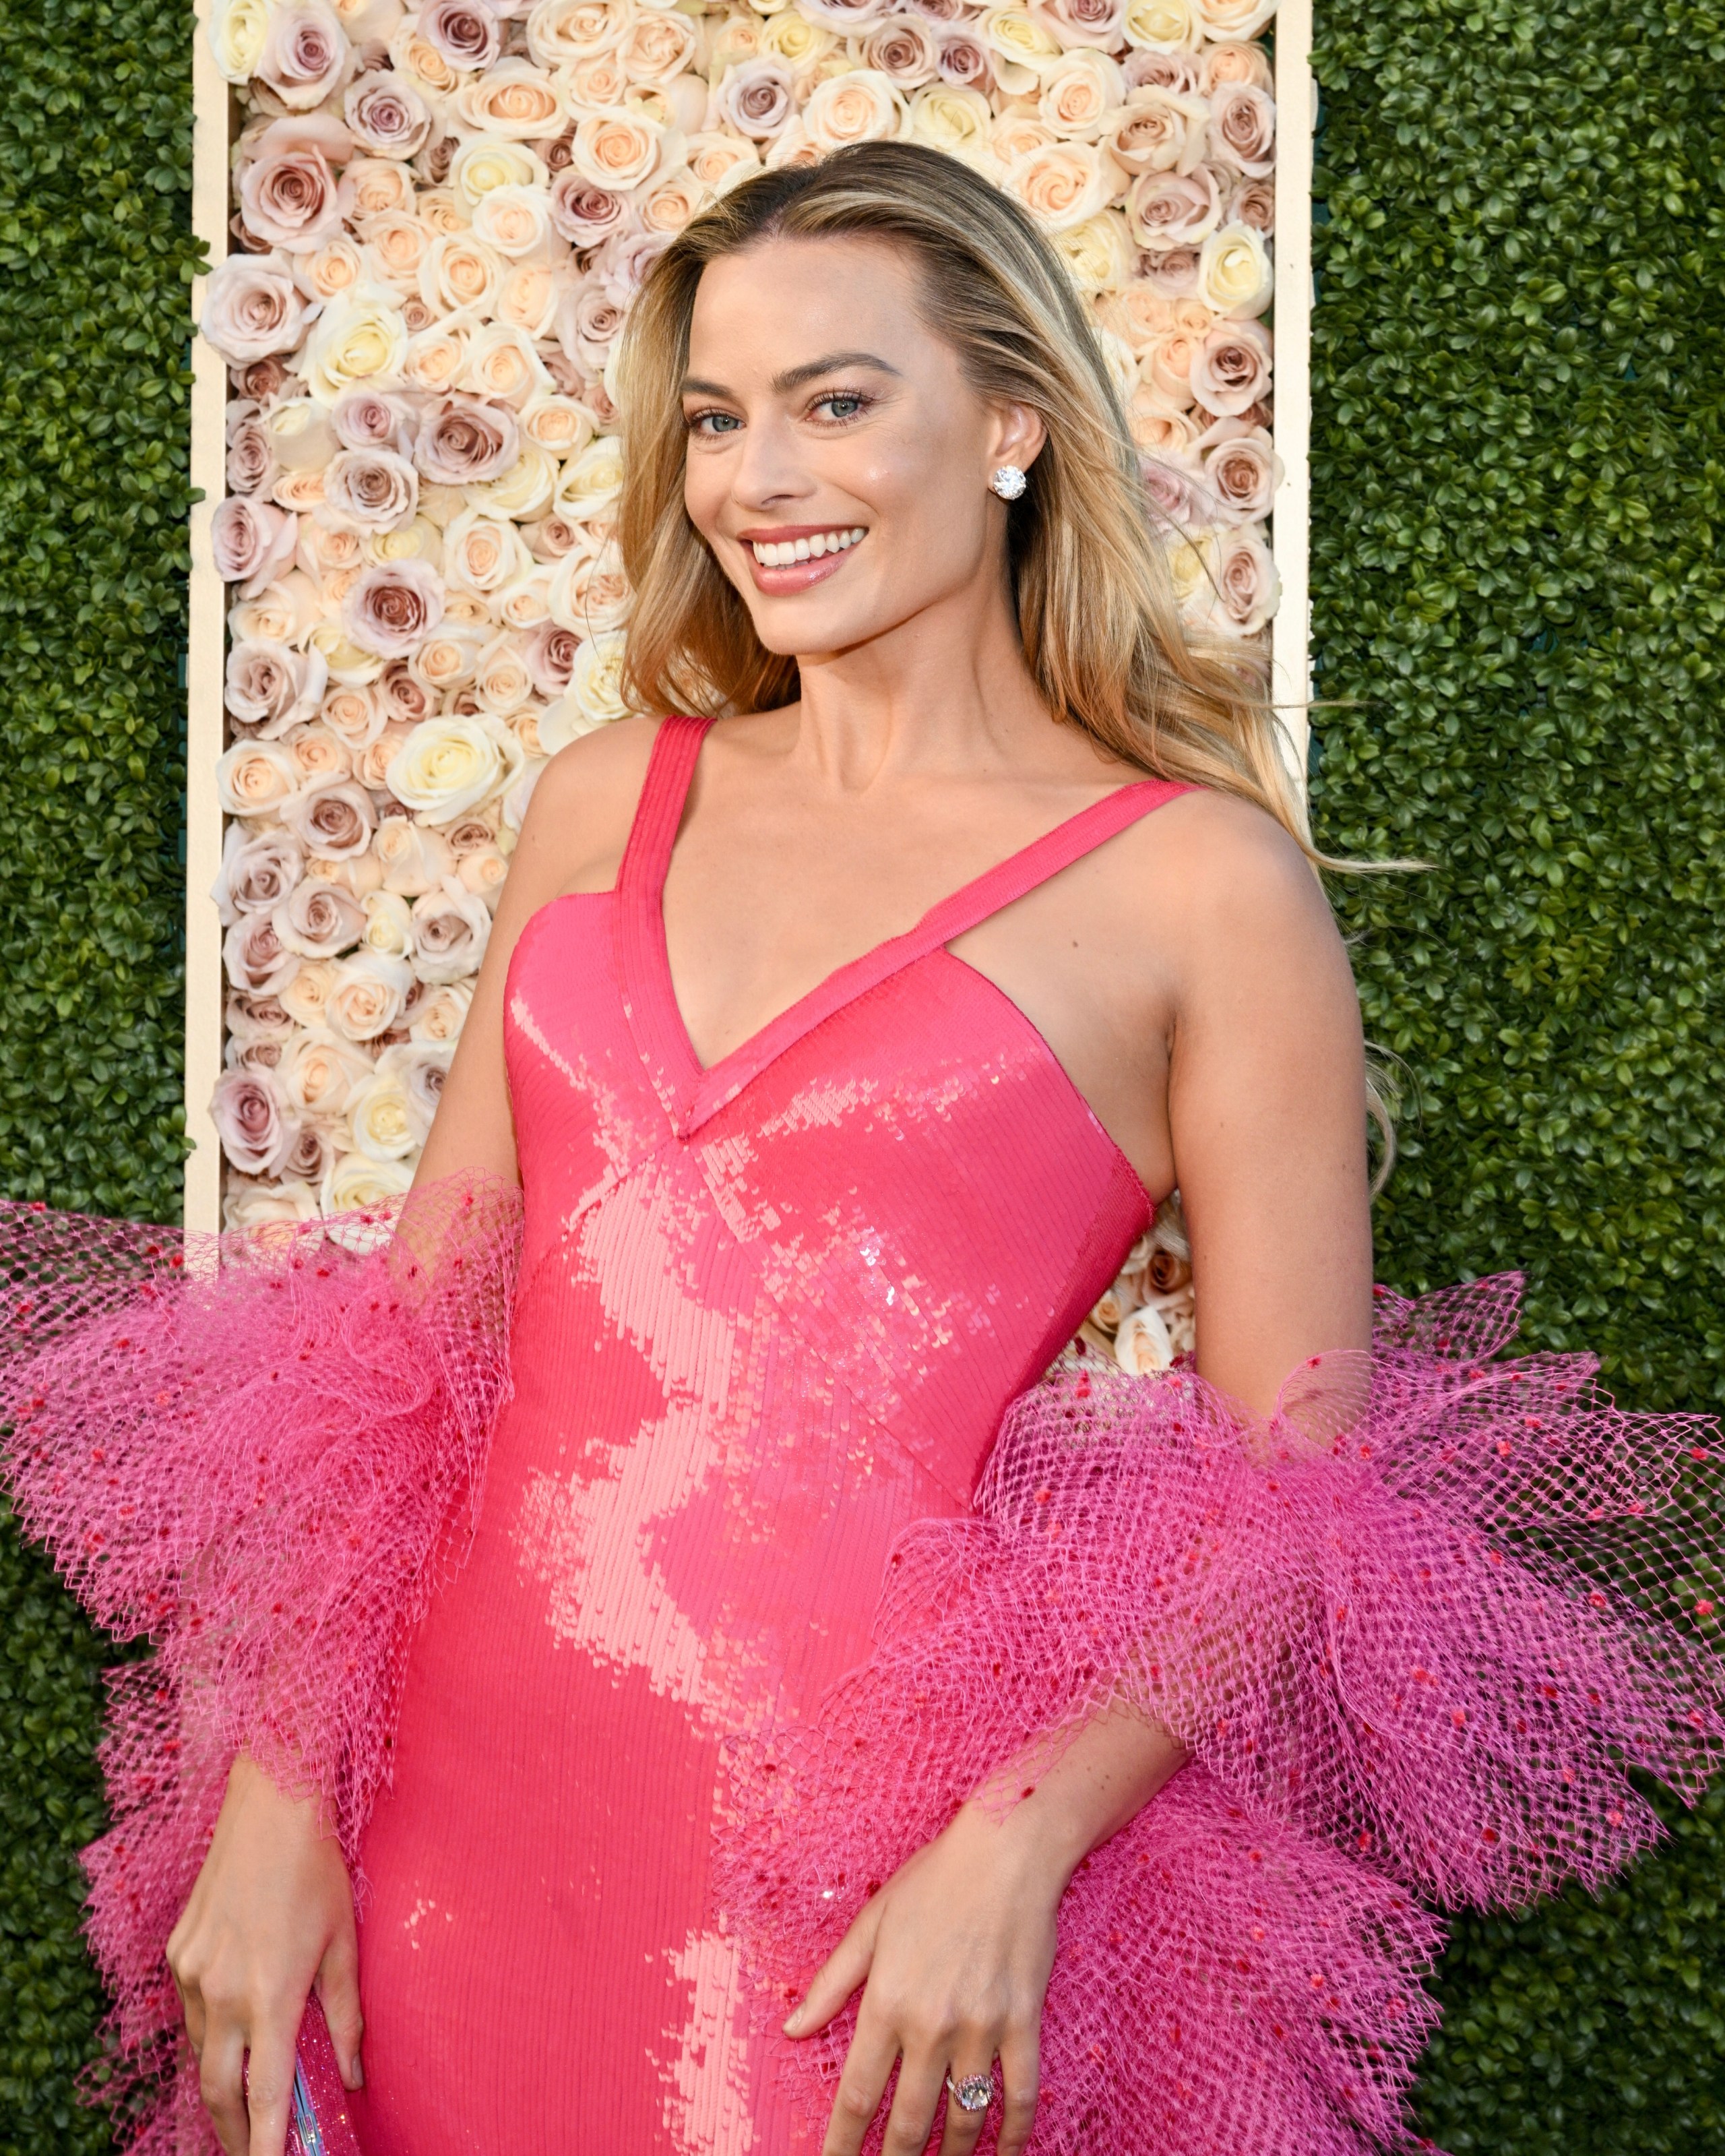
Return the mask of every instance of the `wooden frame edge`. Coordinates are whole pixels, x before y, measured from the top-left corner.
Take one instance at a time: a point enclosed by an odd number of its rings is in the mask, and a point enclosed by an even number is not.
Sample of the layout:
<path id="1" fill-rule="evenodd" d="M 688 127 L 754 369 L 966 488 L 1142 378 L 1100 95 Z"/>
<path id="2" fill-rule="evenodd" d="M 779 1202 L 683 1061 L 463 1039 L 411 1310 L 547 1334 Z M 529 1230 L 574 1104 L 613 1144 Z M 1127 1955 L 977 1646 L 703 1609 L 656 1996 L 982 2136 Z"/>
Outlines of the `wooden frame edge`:
<path id="1" fill-rule="evenodd" d="M 187 1229 L 214 1232 L 221 1224 L 223 1158 L 209 1105 L 223 1060 L 222 928 L 210 890 L 219 866 L 224 832 L 215 770 L 223 747 L 224 589 L 210 549 L 210 521 L 224 490 L 226 369 L 218 354 L 194 333 L 192 337 L 190 481 L 205 497 L 192 509 L 187 659 L 185 978 L 185 1125 L 189 1149 L 184 1165 L 183 1220 Z M 208 39 L 208 0 L 198 0 L 194 32 L 193 223 L 195 234 L 207 242 L 212 266 L 226 258 L 228 249 L 231 98 Z M 203 279 L 191 288 L 193 321 L 202 308 Z"/>
<path id="2" fill-rule="evenodd" d="M 1312 285 L 1311 196 L 1316 101 L 1310 63 L 1313 0 L 1283 0 L 1276 18 L 1276 94 L 1277 110 L 1275 266 L 1275 442 L 1284 472 L 1272 503 L 1271 546 L 1281 583 L 1281 601 L 1271 626 L 1273 698 L 1286 727 L 1296 769 L 1303 788 L 1311 735 L 1307 708 L 1311 695 L 1309 550 L 1311 375 L 1310 344 Z"/>

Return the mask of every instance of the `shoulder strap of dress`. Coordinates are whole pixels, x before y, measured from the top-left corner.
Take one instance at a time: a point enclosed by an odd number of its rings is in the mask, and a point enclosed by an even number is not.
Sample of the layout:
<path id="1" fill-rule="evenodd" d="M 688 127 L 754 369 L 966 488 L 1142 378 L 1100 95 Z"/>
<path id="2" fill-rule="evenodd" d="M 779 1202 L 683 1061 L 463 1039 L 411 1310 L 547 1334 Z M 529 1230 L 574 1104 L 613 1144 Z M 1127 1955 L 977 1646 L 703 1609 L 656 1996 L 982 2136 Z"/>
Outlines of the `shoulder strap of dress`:
<path id="1" fill-rule="evenodd" d="M 1029 892 L 1123 829 L 1182 795 L 1199 789 L 1174 782 L 1151 779 L 1127 784 L 1078 813 L 935 906 L 900 944 L 913 947 L 901 953 L 906 960 L 947 943 Z"/>
<path id="2" fill-rule="evenodd" d="M 674 715 L 663 720 L 656 734 L 618 877 L 618 891 L 639 893 L 656 903 L 663 886 L 702 742 L 712 720 Z"/>

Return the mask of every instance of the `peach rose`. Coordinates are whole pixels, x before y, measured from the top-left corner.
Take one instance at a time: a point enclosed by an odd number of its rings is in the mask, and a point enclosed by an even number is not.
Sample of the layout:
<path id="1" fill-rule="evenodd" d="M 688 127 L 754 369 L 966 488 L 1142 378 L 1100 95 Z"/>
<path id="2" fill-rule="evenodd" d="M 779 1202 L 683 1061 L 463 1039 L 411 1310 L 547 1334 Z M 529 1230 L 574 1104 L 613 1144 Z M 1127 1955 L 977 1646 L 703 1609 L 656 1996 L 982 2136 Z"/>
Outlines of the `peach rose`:
<path id="1" fill-rule="evenodd" d="M 434 324 L 411 336 L 403 361 L 402 375 L 409 388 L 437 397 L 453 388 L 465 365 L 470 336 L 469 325 L 459 319 Z"/>
<path id="2" fill-rule="evenodd" d="M 627 13 L 614 7 L 610 0 L 537 0 L 527 17 L 526 36 L 530 54 L 541 66 L 550 69 L 568 66 L 597 54 L 614 49 L 628 18 Z"/>
<path id="3" fill-rule="evenodd" d="M 346 157 L 351 141 L 345 128 L 325 115 L 310 114 L 301 118 L 278 120 L 260 132 L 239 177 L 240 213 L 246 228 L 265 247 L 292 253 L 310 251 L 337 234 L 352 206 L 353 188 L 346 181 L 336 182 L 329 159 Z"/>
<path id="4" fill-rule="evenodd" d="M 470 1007 L 474 988 L 471 979 L 431 988 L 414 1013 L 409 1029 L 411 1040 L 429 1045 L 454 1045 L 459 1039 Z"/>
<path id="5" fill-rule="evenodd" d="M 665 131 L 643 117 L 622 112 L 590 116 L 578 123 L 572 146 L 572 166 L 600 188 L 625 190 L 639 187 L 659 167 Z"/>
<path id="6" fill-rule="evenodd" d="M 1210 114 L 1207 102 L 1197 96 L 1148 86 L 1133 90 L 1110 136 L 1110 146 L 1117 161 L 1134 175 L 1159 172 L 1190 172 L 1202 157 Z"/>
<path id="7" fill-rule="evenodd" d="M 361 230 L 364 244 L 362 259 L 368 275 L 394 290 L 406 301 L 418 299 L 425 254 L 431 235 L 419 218 L 404 213 L 393 213 L 366 220 Z"/>
<path id="8" fill-rule="evenodd" d="M 588 542 L 572 551 L 559 564 L 551 580 L 549 599 L 550 618 L 583 639 L 603 630 L 622 626 L 628 612 L 631 595 L 615 542 L 597 548 Z"/>
<path id="9" fill-rule="evenodd" d="M 204 282 L 199 326 L 206 339 L 230 364 L 239 365 L 294 349 L 320 310 L 319 302 L 308 303 L 295 285 L 290 259 L 283 251 L 274 249 L 264 255 L 233 254 L 216 267 Z"/>
<path id="10" fill-rule="evenodd" d="M 556 134 L 567 116 L 566 99 L 557 83 L 525 59 L 505 59 L 476 80 L 463 85 L 453 100 L 455 116 L 464 126 L 511 141 L 522 141 Z"/>
<path id="11" fill-rule="evenodd" d="M 1009 165 L 1002 183 L 1005 192 L 1013 196 L 1048 233 L 1055 234 L 1075 228 L 1105 209 L 1117 195 L 1123 177 L 1120 167 L 1094 146 L 1076 142 L 1057 142 L 1028 151 Z"/>
<path id="12" fill-rule="evenodd" d="M 624 31 L 617 53 L 629 81 L 639 85 L 662 85 L 670 83 L 680 72 L 695 65 L 701 40 L 695 24 L 685 14 L 655 9 L 636 15 Z"/>
<path id="13" fill-rule="evenodd" d="M 577 399 L 554 394 L 542 394 L 529 400 L 518 415 L 521 435 L 561 459 L 578 454 L 593 437 L 594 424 L 592 413 Z"/>
<path id="14" fill-rule="evenodd" d="M 357 751 L 380 732 L 386 721 L 387 709 L 375 689 L 362 685 L 336 687 L 326 691 L 318 713 L 323 723 L 352 751 Z"/>
<path id="15" fill-rule="evenodd" d="M 1206 44 L 1199 64 L 1199 86 L 1206 96 L 1212 96 L 1230 84 L 1243 83 L 1269 93 L 1273 93 L 1273 74 L 1264 47 L 1257 42 L 1226 40 Z"/>
<path id="16" fill-rule="evenodd" d="M 341 1116 L 355 1088 L 369 1078 L 374 1067 L 370 1056 L 357 1045 L 337 1037 L 303 1035 L 293 1044 L 279 1071 L 288 1102 L 302 1113 L 331 1119 Z"/>
<path id="17" fill-rule="evenodd" d="M 459 387 L 474 394 L 520 409 L 532 396 L 550 391 L 552 383 L 531 341 L 522 331 L 506 323 L 493 322 L 482 326 L 470 338 Z M 533 513 L 524 506 L 521 514 Z"/>
<path id="18" fill-rule="evenodd" d="M 1253 38 L 1267 25 L 1276 11 L 1278 0 L 1193 0 L 1205 35 L 1213 40 L 1238 42 Z"/>
<path id="19" fill-rule="evenodd" d="M 1126 91 L 1122 69 L 1104 53 L 1088 49 L 1070 52 L 1043 76 L 1038 114 L 1054 135 L 1065 140 L 1095 142 L 1110 131 Z"/>
<path id="20" fill-rule="evenodd" d="M 455 873 L 455 857 L 444 834 L 406 816 L 388 818 L 379 829 L 375 851 L 383 872 L 383 891 L 407 898 L 417 897 L 439 886 L 444 877 Z"/>
<path id="21" fill-rule="evenodd" d="M 434 312 L 460 313 L 481 319 L 491 313 L 504 270 L 503 259 L 473 233 L 435 236 L 427 246 L 420 269 L 420 297 Z"/>
<path id="22" fill-rule="evenodd" d="M 800 115 L 806 135 L 818 151 L 825 152 L 856 142 L 897 139 L 904 132 L 906 113 L 906 102 L 891 80 L 879 70 L 863 69 L 834 76 L 817 85 Z"/>
<path id="23" fill-rule="evenodd" d="M 485 594 L 496 590 L 531 567 L 531 558 L 514 523 L 506 517 L 488 515 L 483 509 L 465 510 L 449 526 L 444 540 L 444 572 L 452 593 Z"/>
<path id="24" fill-rule="evenodd" d="M 271 9 L 256 74 L 291 111 L 306 111 L 321 104 L 338 90 L 352 67 L 353 56 L 350 44 L 334 13 L 319 0 L 276 0 Z"/>
<path id="25" fill-rule="evenodd" d="M 362 949 L 335 963 L 333 978 L 323 1009 L 324 1022 L 341 1038 L 355 1041 L 368 1041 L 395 1029 L 414 980 L 408 961 Z"/>

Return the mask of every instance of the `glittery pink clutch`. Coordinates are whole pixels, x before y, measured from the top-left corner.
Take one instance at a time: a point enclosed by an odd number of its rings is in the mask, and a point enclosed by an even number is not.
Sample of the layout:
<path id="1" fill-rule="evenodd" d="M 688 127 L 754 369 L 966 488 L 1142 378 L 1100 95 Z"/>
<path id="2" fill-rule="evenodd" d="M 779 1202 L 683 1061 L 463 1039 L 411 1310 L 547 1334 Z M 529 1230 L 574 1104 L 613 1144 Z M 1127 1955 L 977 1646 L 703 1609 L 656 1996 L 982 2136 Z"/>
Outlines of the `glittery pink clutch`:
<path id="1" fill-rule="evenodd" d="M 343 2085 L 325 2016 L 316 1996 L 309 1998 L 298 2035 L 290 2120 L 286 2143 L 286 2156 L 362 2156 L 352 2120 L 347 2092 Z"/>

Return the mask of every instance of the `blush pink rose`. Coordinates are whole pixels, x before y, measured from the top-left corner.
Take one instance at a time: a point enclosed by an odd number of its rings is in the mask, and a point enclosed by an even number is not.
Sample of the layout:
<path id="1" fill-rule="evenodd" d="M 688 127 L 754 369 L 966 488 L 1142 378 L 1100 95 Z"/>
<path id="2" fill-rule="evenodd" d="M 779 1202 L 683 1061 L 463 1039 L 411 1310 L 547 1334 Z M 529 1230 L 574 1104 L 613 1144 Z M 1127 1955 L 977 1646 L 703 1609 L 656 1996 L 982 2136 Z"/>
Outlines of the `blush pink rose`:
<path id="1" fill-rule="evenodd" d="M 458 393 L 439 398 L 424 410 L 413 447 L 414 461 L 424 477 L 435 485 L 461 485 L 489 480 L 511 467 L 519 455 L 519 429 L 514 413 L 507 407 Z"/>
<path id="2" fill-rule="evenodd" d="M 287 985 L 299 972 L 302 961 L 282 945 L 269 916 L 259 912 L 244 912 L 231 925 L 223 941 L 223 961 L 229 980 L 236 988 L 251 995 L 274 994 Z"/>
<path id="3" fill-rule="evenodd" d="M 1233 526 L 1256 522 L 1268 516 L 1282 469 L 1270 435 L 1262 429 L 1245 427 L 1242 422 L 1228 419 L 1212 430 L 1212 436 L 1222 436 L 1202 453 L 1205 486 L 1214 505 L 1215 520 Z"/>
<path id="4" fill-rule="evenodd" d="M 367 567 L 349 588 L 342 601 L 342 619 L 350 636 L 363 649 L 383 657 L 404 656 L 439 625 L 444 611 L 444 589 L 441 576 L 424 559 L 411 558 Z"/>
<path id="5" fill-rule="evenodd" d="M 298 542 L 298 516 L 268 503 L 236 495 L 225 498 L 217 507 L 211 521 L 211 544 L 216 567 L 223 581 L 240 585 L 243 596 L 253 597 L 292 562 Z"/>
<path id="6" fill-rule="evenodd" d="M 1167 89 L 1182 94 L 1197 93 L 1201 88 L 1199 62 L 1194 55 L 1136 49 L 1128 54 L 1122 65 L 1128 89 L 1147 85 Z"/>
<path id="7" fill-rule="evenodd" d="M 582 640 L 574 632 L 550 621 L 541 624 L 526 642 L 522 656 L 536 693 L 548 701 L 554 701 L 567 690 L 575 659 Z"/>
<path id="8" fill-rule="evenodd" d="M 1145 285 L 1159 297 L 1171 300 L 1194 296 L 1197 290 L 1200 254 L 1196 248 L 1176 248 L 1160 252 L 1150 251 L 1140 259 L 1139 274 Z"/>
<path id="9" fill-rule="evenodd" d="M 282 805 L 282 824 L 314 858 L 334 861 L 352 860 L 366 852 L 376 828 L 376 811 L 367 790 L 353 780 L 336 779 L 303 788 Z"/>
<path id="10" fill-rule="evenodd" d="M 992 59 L 987 48 L 973 31 L 962 23 L 937 31 L 939 79 L 952 86 L 974 88 L 987 95 L 993 85 Z"/>
<path id="11" fill-rule="evenodd" d="M 497 13 L 482 0 L 431 0 L 418 18 L 419 33 L 455 69 L 474 72 L 490 68 L 501 52 L 501 27 Z"/>
<path id="12" fill-rule="evenodd" d="M 362 74 L 347 88 L 343 108 L 345 120 L 360 146 L 373 156 L 405 159 L 413 157 L 424 145 L 429 132 L 431 115 L 422 97 L 412 85 L 389 69 Z"/>
<path id="13" fill-rule="evenodd" d="M 627 305 L 614 298 L 599 276 L 589 276 L 579 285 L 565 293 L 556 312 L 555 328 L 560 346 L 571 360 L 598 372 L 606 366 L 615 338 L 622 332 Z"/>
<path id="14" fill-rule="evenodd" d="M 223 1152 L 232 1166 L 244 1173 L 259 1175 L 271 1173 L 297 1134 L 298 1125 L 289 1115 L 284 1090 L 272 1071 L 240 1068 L 224 1071 L 214 1087 L 209 1107 Z"/>
<path id="15" fill-rule="evenodd" d="M 414 416 L 404 399 L 362 386 L 345 391 L 331 410 L 331 423 L 339 440 L 349 449 L 398 449 L 403 440 L 410 442 L 414 432 Z"/>
<path id="16" fill-rule="evenodd" d="M 284 947 L 314 962 L 336 956 L 358 942 L 366 927 L 366 915 L 358 900 L 345 887 L 323 877 L 304 879 L 272 913 L 272 923 Z"/>
<path id="17" fill-rule="evenodd" d="M 336 181 L 329 159 L 344 155 L 352 143 L 346 130 L 324 115 L 312 114 L 299 120 L 279 120 L 262 132 L 239 176 L 239 188 L 242 220 L 248 232 L 265 247 L 300 254 L 312 253 L 340 234 L 344 219 L 352 212 L 354 188 L 350 180 Z"/>
<path id="18" fill-rule="evenodd" d="M 571 244 L 583 250 L 595 248 L 626 226 L 632 216 L 631 204 L 625 194 L 596 185 L 573 167 L 567 164 L 556 172 L 549 192 L 550 215 L 555 229 Z"/>
<path id="19" fill-rule="evenodd" d="M 717 91 L 718 114 L 723 124 L 755 141 L 765 141 L 782 132 L 796 108 L 794 81 L 788 64 L 773 55 L 760 55 L 746 59 L 727 71 Z M 881 11 L 878 8 L 866 18 L 870 24 Z M 812 7 L 805 6 L 803 12 L 812 13 Z"/>
<path id="20" fill-rule="evenodd" d="M 1269 178 L 1250 178 L 1244 180 L 1228 199 L 1224 222 L 1245 223 L 1266 235 L 1274 234 L 1276 218 L 1276 194 L 1274 181 Z"/>
<path id="21" fill-rule="evenodd" d="M 253 496 L 267 491 L 277 476 L 278 470 L 268 429 L 262 424 L 254 400 L 236 399 L 228 408 L 226 422 L 226 482 L 230 493 Z"/>
<path id="22" fill-rule="evenodd" d="M 1221 202 L 1214 173 L 1201 163 L 1189 172 L 1159 172 L 1143 174 L 1134 182 L 1127 198 L 1127 215 L 1134 236 L 1142 246 L 1153 253 L 1198 245 L 1214 230 L 1221 221 Z"/>
<path id="23" fill-rule="evenodd" d="M 361 532 L 384 532 L 396 530 L 413 519 L 418 500 L 418 475 L 407 459 L 388 449 L 343 449 L 332 458 L 324 471 L 324 506 L 319 513 L 320 521 L 326 516 Z"/>
<path id="24" fill-rule="evenodd" d="M 259 639 L 235 641 L 228 655 L 223 697 L 229 713 L 243 725 L 255 727 L 264 738 L 279 738 L 288 728 L 316 714 L 326 687 L 327 667 L 324 654 L 314 649 L 297 653 L 285 645 Z"/>
<path id="25" fill-rule="evenodd" d="M 310 111 L 334 93 L 350 73 L 355 55 L 336 14 L 321 0 L 279 0 L 271 10 L 257 75 L 291 111 Z"/>
<path id="26" fill-rule="evenodd" d="M 234 822 L 227 831 L 221 868 L 210 892 L 223 927 L 231 927 L 244 914 L 270 914 L 288 897 L 304 875 L 305 855 L 297 840 L 278 827 L 249 835 L 241 824 Z"/>
<path id="27" fill-rule="evenodd" d="M 265 254 L 231 254 L 212 271 L 205 285 L 199 326 L 205 338 L 230 364 L 239 366 L 294 349 L 321 309 L 321 301 L 308 301 L 294 281 L 291 266 L 285 253 L 273 249 Z"/>
<path id="28" fill-rule="evenodd" d="M 1210 162 L 1236 170 L 1249 178 L 1266 178 L 1275 168 L 1276 106 L 1264 90 L 1246 83 L 1230 83 L 1219 89 L 1210 100 L 1212 115 L 1207 131 Z"/>
<path id="29" fill-rule="evenodd" d="M 1220 418 L 1242 415 L 1260 401 L 1269 388 L 1271 366 L 1269 333 L 1257 321 L 1218 322 L 1205 334 L 1193 359 L 1189 377 L 1194 400 L 1206 411 Z"/>
<path id="30" fill-rule="evenodd" d="M 1030 0 L 1029 12 L 1032 18 L 1066 49 L 1086 47 L 1111 53 L 1124 43 L 1126 0 Z"/>

